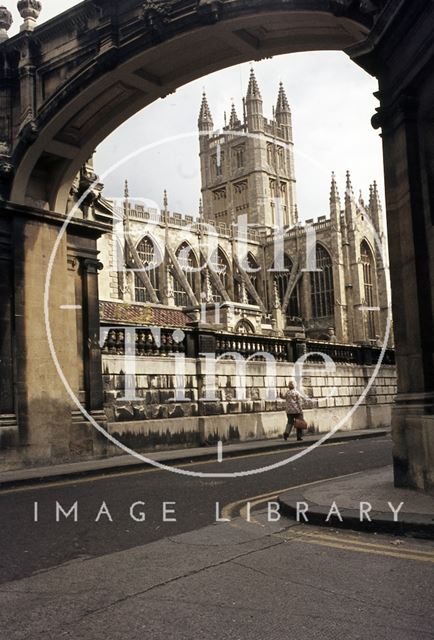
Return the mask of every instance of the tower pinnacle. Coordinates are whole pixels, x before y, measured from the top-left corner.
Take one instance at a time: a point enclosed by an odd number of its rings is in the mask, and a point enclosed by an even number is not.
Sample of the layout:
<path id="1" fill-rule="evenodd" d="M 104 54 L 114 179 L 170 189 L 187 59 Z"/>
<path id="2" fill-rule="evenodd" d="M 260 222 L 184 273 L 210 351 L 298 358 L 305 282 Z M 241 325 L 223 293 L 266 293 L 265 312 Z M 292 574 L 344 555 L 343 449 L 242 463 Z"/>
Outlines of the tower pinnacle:
<path id="1" fill-rule="evenodd" d="M 346 177 L 346 199 L 352 201 L 354 201 L 354 193 L 352 185 L 350 172 L 351 171 L 347 170 Z"/>
<path id="2" fill-rule="evenodd" d="M 247 93 L 247 100 L 262 100 L 262 98 L 253 67 L 251 69 L 248 88 Z"/>
<path id="3" fill-rule="evenodd" d="M 331 186 L 330 201 L 332 202 L 336 202 L 340 201 L 340 197 L 336 181 L 335 173 L 333 171 L 332 173 Z"/>
<path id="4" fill-rule="evenodd" d="M 264 123 L 263 110 L 263 103 L 262 98 L 253 68 L 251 70 L 246 100 L 246 110 L 248 131 L 255 132 L 262 131 Z"/>
<path id="5" fill-rule="evenodd" d="M 380 198 L 376 181 L 370 186 L 369 212 L 370 216 L 375 226 L 378 231 L 382 232 L 383 228 L 383 212 Z"/>
<path id="6" fill-rule="evenodd" d="M 201 106 L 199 115 L 198 124 L 199 130 L 201 131 L 203 130 L 212 131 L 214 126 L 211 111 L 208 104 L 207 97 L 205 91 L 203 93 Z"/>
<path id="7" fill-rule="evenodd" d="M 341 229 L 340 228 L 341 204 L 340 197 L 334 171 L 332 174 L 331 182 L 330 199 L 330 215 L 331 219 L 337 230 Z"/>
<path id="8" fill-rule="evenodd" d="M 280 114 L 290 112 L 290 108 L 289 103 L 284 86 L 282 82 L 280 82 L 279 89 L 277 104 L 276 109 L 276 114 L 277 118 Z"/>
<path id="9" fill-rule="evenodd" d="M 240 125 L 241 127 L 241 122 L 238 117 L 236 110 L 235 104 L 233 102 L 232 104 L 231 113 L 229 123 L 229 128 L 232 129 L 237 129 Z"/>

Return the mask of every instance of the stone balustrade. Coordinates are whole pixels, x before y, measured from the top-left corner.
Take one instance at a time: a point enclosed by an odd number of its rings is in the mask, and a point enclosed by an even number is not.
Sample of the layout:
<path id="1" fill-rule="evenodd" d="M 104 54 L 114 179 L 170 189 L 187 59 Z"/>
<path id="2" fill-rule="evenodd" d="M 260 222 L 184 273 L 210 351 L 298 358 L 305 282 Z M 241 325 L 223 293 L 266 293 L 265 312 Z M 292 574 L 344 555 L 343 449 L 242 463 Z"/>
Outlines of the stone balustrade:
<path id="1" fill-rule="evenodd" d="M 308 358 L 309 362 L 323 362 L 323 355 L 327 356 L 336 363 L 371 366 L 377 364 L 382 352 L 381 347 L 369 345 L 348 345 L 319 341 L 280 338 L 250 335 L 240 335 L 198 330 L 188 330 L 158 329 L 158 335 L 149 328 L 135 328 L 135 355 L 139 357 L 162 356 L 179 353 L 185 353 L 187 357 L 198 358 L 205 353 L 213 353 L 220 358 L 228 354 L 238 353 L 248 360 L 257 361 L 263 359 L 264 354 L 270 354 L 276 362 L 295 362 L 300 356 L 311 354 Z M 102 354 L 107 355 L 125 355 L 125 328 L 111 328 L 103 336 Z M 395 354 L 393 349 L 386 349 L 382 363 L 388 365 L 395 365 Z"/>

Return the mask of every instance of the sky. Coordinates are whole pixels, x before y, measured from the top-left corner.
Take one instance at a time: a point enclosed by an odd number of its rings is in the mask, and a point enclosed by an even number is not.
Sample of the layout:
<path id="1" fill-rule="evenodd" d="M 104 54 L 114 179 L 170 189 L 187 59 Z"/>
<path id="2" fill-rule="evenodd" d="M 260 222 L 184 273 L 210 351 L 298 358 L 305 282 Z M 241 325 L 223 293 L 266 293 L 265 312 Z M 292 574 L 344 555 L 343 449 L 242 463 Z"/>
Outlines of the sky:
<path id="1" fill-rule="evenodd" d="M 350 170 L 356 196 L 360 188 L 367 201 L 370 184 L 376 179 L 383 194 L 383 171 L 381 138 L 369 123 L 378 103 L 373 94 L 378 88 L 377 81 L 358 67 L 342 52 L 311 52 L 279 56 L 253 64 L 264 102 L 264 115 L 270 118 L 276 101 L 279 81 L 284 83 L 292 110 L 298 207 L 301 220 L 328 214 L 331 172 L 336 172 L 340 193 L 344 195 L 346 170 Z M 241 117 L 242 113 L 242 98 L 247 89 L 250 67 L 248 63 L 220 71 L 186 85 L 163 100 L 158 100 L 131 118 L 109 136 L 95 152 L 95 169 L 102 174 L 140 148 L 145 148 L 140 154 L 104 177 L 106 198 L 122 196 L 124 181 L 128 179 L 131 196 L 151 199 L 161 206 L 164 189 L 168 192 L 169 210 L 191 215 L 197 215 L 200 196 L 200 172 L 198 152 L 197 121 L 202 92 L 206 90 L 216 129 L 224 126 L 224 112 L 230 113 L 232 98 Z M 71 0 L 42 0 L 43 10 L 38 21 L 40 23 L 78 3 Z M 5 2 L 15 17 L 9 36 L 18 31 L 21 20 L 16 8 L 16 2 Z"/>

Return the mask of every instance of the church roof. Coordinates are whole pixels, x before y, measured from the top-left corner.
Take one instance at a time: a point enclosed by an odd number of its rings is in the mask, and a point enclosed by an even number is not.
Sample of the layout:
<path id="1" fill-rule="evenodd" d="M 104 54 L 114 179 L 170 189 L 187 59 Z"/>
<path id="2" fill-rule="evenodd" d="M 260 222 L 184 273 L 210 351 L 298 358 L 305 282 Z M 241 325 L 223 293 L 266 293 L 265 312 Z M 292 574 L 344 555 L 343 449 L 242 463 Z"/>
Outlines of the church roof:
<path id="1" fill-rule="evenodd" d="M 187 327 L 190 321 L 189 317 L 186 313 L 179 309 L 172 309 L 155 307 L 150 305 L 146 306 L 121 302 L 101 301 L 99 305 L 100 309 L 100 317 L 101 323 L 105 324 L 112 323 L 116 325 L 120 324 L 125 325 L 175 327 Z"/>

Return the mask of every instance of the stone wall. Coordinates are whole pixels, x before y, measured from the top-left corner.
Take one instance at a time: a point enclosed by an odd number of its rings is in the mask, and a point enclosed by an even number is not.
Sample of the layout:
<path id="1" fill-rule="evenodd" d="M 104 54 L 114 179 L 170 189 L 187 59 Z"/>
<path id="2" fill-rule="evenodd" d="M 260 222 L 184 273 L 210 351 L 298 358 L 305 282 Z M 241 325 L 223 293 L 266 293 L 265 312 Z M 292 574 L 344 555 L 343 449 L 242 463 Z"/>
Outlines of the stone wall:
<path id="1" fill-rule="evenodd" d="M 185 401 L 175 401 L 175 359 L 171 356 L 136 359 L 136 400 L 125 400 L 125 361 L 123 356 L 104 354 L 103 362 L 106 411 L 109 423 L 109 431 L 123 443 L 135 449 L 175 446 L 186 446 L 213 443 L 220 439 L 226 442 L 279 437 L 283 431 L 285 423 L 284 397 L 289 380 L 294 376 L 294 364 L 277 362 L 275 376 L 270 374 L 264 361 L 246 362 L 244 375 L 233 360 L 221 360 L 216 363 L 215 382 L 215 399 L 202 400 L 213 381 L 206 376 L 206 361 L 202 358 L 185 358 Z M 341 428 L 345 430 L 390 426 L 392 405 L 396 391 L 396 371 L 393 365 L 383 365 L 366 395 L 354 409 L 375 371 L 375 366 L 362 366 L 351 364 L 336 364 L 334 372 L 328 375 L 323 364 L 304 364 L 303 381 L 305 393 L 312 400 L 306 406 L 305 416 L 311 432 L 325 433 L 347 417 Z M 273 387 L 277 392 L 273 398 Z"/>

